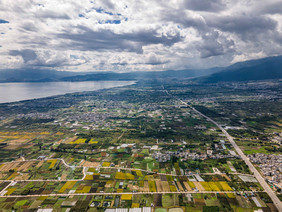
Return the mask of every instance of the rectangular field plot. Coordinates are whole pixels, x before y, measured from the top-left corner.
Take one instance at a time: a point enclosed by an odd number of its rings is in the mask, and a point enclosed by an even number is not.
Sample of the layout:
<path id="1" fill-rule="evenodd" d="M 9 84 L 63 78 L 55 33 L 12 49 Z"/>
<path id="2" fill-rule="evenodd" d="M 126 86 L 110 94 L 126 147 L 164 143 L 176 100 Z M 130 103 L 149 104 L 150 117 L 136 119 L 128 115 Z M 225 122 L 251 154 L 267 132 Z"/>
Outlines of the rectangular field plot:
<path id="1" fill-rule="evenodd" d="M 69 181 L 65 183 L 63 187 L 62 186 L 58 192 L 60 193 L 64 193 L 67 189 L 70 190 L 71 190 L 76 183 L 76 181 Z"/>
<path id="2" fill-rule="evenodd" d="M 252 177 L 253 176 L 239 175 L 239 177 L 242 181 L 247 182 L 257 182 L 256 178 Z"/>

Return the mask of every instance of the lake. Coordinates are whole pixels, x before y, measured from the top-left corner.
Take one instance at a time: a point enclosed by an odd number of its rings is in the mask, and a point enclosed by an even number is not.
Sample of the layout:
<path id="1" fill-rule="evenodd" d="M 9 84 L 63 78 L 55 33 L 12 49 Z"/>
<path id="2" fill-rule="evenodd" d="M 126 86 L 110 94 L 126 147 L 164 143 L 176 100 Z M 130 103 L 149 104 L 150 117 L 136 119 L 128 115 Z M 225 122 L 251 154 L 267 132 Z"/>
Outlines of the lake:
<path id="1" fill-rule="evenodd" d="M 72 93 L 86 91 L 93 91 L 103 89 L 118 87 L 124 86 L 131 85 L 135 83 L 134 81 L 89 81 L 85 82 L 51 82 L 29 83 L 0 83 L 0 103 L 5 103 L 33 99 L 53 96 L 58 95 L 62 95 L 68 93 Z"/>

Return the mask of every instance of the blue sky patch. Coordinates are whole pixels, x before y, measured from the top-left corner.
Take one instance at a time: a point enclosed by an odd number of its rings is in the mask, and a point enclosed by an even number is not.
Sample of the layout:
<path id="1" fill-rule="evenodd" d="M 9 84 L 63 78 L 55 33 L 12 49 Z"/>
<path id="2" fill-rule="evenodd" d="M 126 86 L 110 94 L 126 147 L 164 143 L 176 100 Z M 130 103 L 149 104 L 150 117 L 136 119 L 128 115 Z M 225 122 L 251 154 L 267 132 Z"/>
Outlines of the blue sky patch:
<path id="1" fill-rule="evenodd" d="M 94 10 L 99 13 L 104 13 L 112 16 L 115 15 L 111 12 L 106 11 L 103 9 L 101 8 L 96 9 Z"/>
<path id="2" fill-rule="evenodd" d="M 3 24 L 8 23 L 10 22 L 2 19 L 0 19 L 0 24 Z"/>
<path id="3" fill-rule="evenodd" d="M 105 23 L 108 24 L 121 24 L 121 21 L 119 20 L 106 20 Z"/>

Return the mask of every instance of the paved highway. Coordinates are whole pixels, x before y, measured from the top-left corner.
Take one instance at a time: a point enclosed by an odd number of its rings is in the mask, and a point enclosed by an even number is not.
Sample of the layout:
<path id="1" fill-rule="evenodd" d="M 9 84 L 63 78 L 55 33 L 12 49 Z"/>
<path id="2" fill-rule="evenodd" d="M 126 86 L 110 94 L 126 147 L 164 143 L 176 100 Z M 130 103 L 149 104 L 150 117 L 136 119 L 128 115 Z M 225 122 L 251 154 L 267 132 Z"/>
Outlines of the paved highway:
<path id="1" fill-rule="evenodd" d="M 184 104 L 203 117 L 217 126 L 224 134 L 237 152 L 248 166 L 251 171 L 254 175 L 265 191 L 270 197 L 277 208 L 279 212 L 282 212 L 282 204 L 281 202 L 275 193 L 269 186 L 264 179 L 256 169 L 254 166 L 240 148 L 236 143 L 233 138 L 234 137 L 230 136 L 228 132 L 215 121 L 212 119 L 203 114 L 199 111 L 197 110 L 193 107 L 188 104 L 188 103 L 176 98 L 176 99 L 180 101 Z M 167 90 L 165 90 L 166 93 L 174 98 Z"/>

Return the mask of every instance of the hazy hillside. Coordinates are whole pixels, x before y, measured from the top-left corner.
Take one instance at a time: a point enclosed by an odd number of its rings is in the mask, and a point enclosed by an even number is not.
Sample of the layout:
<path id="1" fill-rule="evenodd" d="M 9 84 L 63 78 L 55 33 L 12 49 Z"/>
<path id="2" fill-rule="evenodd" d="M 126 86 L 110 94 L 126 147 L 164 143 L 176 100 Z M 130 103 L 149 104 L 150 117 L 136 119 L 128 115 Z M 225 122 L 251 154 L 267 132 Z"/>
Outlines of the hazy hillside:
<path id="1" fill-rule="evenodd" d="M 205 76 L 209 75 L 223 69 L 217 68 L 211 68 L 213 69 L 199 70 L 187 70 L 173 71 L 175 70 L 152 72 L 133 72 L 125 73 L 103 72 L 67 72 L 51 70 L 44 70 L 26 69 L 20 70 L 16 69 L 8 70 L 0 70 L 0 82 L 37 82 L 60 81 L 99 81 L 103 80 L 107 81 L 124 80 L 132 80 L 149 79 L 180 78 L 187 78 Z"/>
<path id="2" fill-rule="evenodd" d="M 244 62 L 237 63 L 224 69 L 223 71 L 216 73 L 206 77 L 202 77 L 197 79 L 196 80 L 200 82 L 210 83 L 214 83 L 222 81 L 242 81 L 257 80 L 274 79 L 278 79 L 282 78 L 282 56 L 276 56 L 278 57 L 273 57 L 265 58 L 257 60 L 253 60 Z"/>
<path id="3" fill-rule="evenodd" d="M 196 70 L 182 70 L 176 71 L 172 70 L 155 72 L 141 72 L 119 73 L 98 73 L 80 76 L 75 76 L 62 78 L 61 80 L 66 81 L 88 81 L 107 80 L 131 80 L 150 79 L 154 79 L 175 78 L 182 78 L 180 79 L 187 78 L 203 76 L 206 76 L 219 71 L 220 70 L 222 69 L 218 68 L 212 68 L 214 69 Z"/>
<path id="4" fill-rule="evenodd" d="M 63 77 L 68 77 L 78 75 L 86 74 L 88 73 L 75 72 L 57 71 L 53 70 L 41 69 L 13 69 L 3 70 L 4 69 L 0 70 L 0 82 L 39 82 L 54 81 L 58 81 Z"/>

